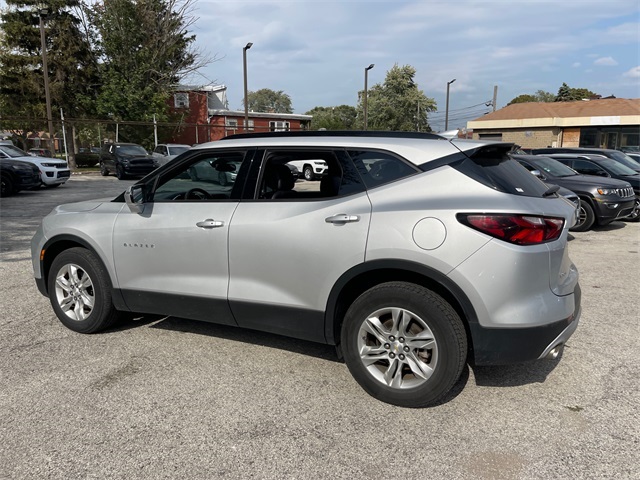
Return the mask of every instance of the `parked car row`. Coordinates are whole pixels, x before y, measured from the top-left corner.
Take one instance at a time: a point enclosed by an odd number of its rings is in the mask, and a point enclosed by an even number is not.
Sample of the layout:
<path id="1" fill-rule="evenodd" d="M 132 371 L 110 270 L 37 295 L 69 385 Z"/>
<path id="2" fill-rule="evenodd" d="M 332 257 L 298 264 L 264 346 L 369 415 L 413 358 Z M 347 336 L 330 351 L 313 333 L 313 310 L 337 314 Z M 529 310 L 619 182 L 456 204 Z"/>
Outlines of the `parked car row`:
<path id="1" fill-rule="evenodd" d="M 37 188 L 42 185 L 51 188 L 60 186 L 69 180 L 71 172 L 65 160 L 31 155 L 17 147 L 9 144 L 0 144 L 0 156 L 2 196 L 7 196 L 17 193 L 22 190 Z"/>
<path id="2" fill-rule="evenodd" d="M 616 150 L 571 148 L 532 149 L 532 155 L 526 155 L 519 152 L 511 156 L 546 183 L 564 187 L 574 192 L 580 200 L 578 221 L 571 231 L 585 231 L 596 225 L 603 226 L 615 220 L 640 221 L 640 165 L 624 153 Z"/>

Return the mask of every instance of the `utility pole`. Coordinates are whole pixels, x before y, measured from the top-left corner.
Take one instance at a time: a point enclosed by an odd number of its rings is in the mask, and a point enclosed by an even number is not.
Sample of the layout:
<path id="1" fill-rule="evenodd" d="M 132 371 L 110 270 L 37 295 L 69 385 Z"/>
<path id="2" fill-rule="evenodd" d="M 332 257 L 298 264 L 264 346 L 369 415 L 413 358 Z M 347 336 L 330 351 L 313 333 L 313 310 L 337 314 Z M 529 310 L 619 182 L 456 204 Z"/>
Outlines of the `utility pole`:
<path id="1" fill-rule="evenodd" d="M 55 155 L 55 143 L 52 116 L 52 112 L 49 85 L 47 55 L 45 34 L 44 19 L 48 12 L 48 8 L 42 8 L 38 10 L 40 35 L 41 41 L 42 59 L 44 79 L 45 98 L 48 128 L 49 135 L 50 149 L 53 155 Z"/>
<path id="2" fill-rule="evenodd" d="M 498 85 L 494 86 L 494 90 L 492 103 L 493 107 L 493 112 L 497 111 L 496 110 L 497 95 L 498 89 Z"/>

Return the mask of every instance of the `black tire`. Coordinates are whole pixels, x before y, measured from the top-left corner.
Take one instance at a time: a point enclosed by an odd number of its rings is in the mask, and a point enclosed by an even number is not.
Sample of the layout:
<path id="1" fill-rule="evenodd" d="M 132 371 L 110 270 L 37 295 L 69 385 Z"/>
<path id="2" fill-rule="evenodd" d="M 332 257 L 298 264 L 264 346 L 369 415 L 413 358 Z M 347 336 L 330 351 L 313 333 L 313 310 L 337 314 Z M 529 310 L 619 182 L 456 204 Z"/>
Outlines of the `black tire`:
<path id="1" fill-rule="evenodd" d="M 636 197 L 634 206 L 634 210 L 628 216 L 624 217 L 623 221 L 624 220 L 630 222 L 639 222 L 640 220 L 640 199 Z"/>
<path id="2" fill-rule="evenodd" d="M 16 191 L 14 182 L 9 175 L 3 175 L 0 179 L 0 197 L 7 197 L 13 195 Z"/>
<path id="3" fill-rule="evenodd" d="M 48 288 L 50 301 L 55 312 L 60 321 L 68 328 L 79 333 L 95 333 L 108 328 L 121 318 L 122 314 L 113 307 L 111 292 L 111 283 L 106 270 L 98 258 L 87 249 L 76 247 L 67 250 L 59 254 L 52 263 L 48 278 Z"/>
<path id="4" fill-rule="evenodd" d="M 307 165 L 305 165 L 303 169 L 303 175 L 306 181 L 311 181 L 315 179 L 315 175 L 312 167 Z"/>
<path id="5" fill-rule="evenodd" d="M 57 183 L 59 184 L 45 184 L 45 187 L 48 188 L 56 188 L 60 186 L 61 184 Z"/>
<path id="6" fill-rule="evenodd" d="M 581 202 L 579 210 L 578 220 L 576 224 L 569 230 L 575 232 L 581 232 L 588 231 L 592 227 L 595 222 L 595 215 L 593 209 L 590 204 L 586 201 L 581 199 Z"/>
<path id="7" fill-rule="evenodd" d="M 119 180 L 125 180 L 127 177 L 123 168 L 122 165 L 117 165 L 116 168 L 116 176 L 118 179 Z"/>
<path id="8" fill-rule="evenodd" d="M 384 402 L 403 407 L 423 407 L 435 404 L 442 400 L 458 380 L 466 362 L 467 354 L 467 339 L 464 326 L 458 314 L 442 297 L 419 285 L 403 282 L 390 282 L 375 286 L 358 297 L 346 313 L 341 332 L 342 348 L 346 364 L 355 379 L 367 393 Z M 371 357 L 365 363 L 366 353 L 369 349 Z M 400 314 L 395 320 L 393 311 Z M 400 318 L 408 323 L 403 326 Z"/>
<path id="9" fill-rule="evenodd" d="M 227 186 L 228 184 L 227 176 L 225 172 L 219 172 L 218 179 L 218 183 L 222 186 Z"/>
<path id="10" fill-rule="evenodd" d="M 100 162 L 100 174 L 103 176 L 107 176 L 109 175 L 109 171 L 104 163 L 105 162 Z"/>

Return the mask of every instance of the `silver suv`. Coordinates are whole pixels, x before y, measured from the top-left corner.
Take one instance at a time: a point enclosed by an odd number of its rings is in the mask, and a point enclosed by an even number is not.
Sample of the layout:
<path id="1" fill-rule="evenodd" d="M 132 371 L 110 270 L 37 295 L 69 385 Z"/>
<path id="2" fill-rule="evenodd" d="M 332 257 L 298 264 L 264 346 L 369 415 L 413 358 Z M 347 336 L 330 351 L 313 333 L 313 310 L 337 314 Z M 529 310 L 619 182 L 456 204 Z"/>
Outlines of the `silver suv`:
<path id="1" fill-rule="evenodd" d="M 467 361 L 480 365 L 511 363 L 556 356 L 576 328 L 581 310 L 577 270 L 567 255 L 567 232 L 575 221 L 575 207 L 509 157 L 510 144 L 444 139 L 435 135 L 385 132 L 305 132 L 295 133 L 248 134 L 198 146 L 134 184 L 115 200 L 86 202 L 60 206 L 44 219 L 31 243 L 36 283 L 65 327 L 88 334 L 108 328 L 125 312 L 169 315 L 255 329 L 337 346 L 354 378 L 370 395 L 397 406 L 418 407 L 441 402 L 457 381 Z M 328 170 L 320 181 L 295 182 L 288 162 L 322 158 Z M 236 181 L 222 186 L 215 175 L 192 176 L 192 170 L 236 173 Z"/>

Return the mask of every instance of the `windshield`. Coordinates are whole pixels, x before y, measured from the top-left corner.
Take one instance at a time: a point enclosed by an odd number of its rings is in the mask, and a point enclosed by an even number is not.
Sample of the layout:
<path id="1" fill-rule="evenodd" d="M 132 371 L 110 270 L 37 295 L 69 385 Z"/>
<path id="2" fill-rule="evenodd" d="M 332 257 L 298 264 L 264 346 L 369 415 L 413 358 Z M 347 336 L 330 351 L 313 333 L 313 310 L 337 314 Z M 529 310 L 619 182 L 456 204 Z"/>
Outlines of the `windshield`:
<path id="1" fill-rule="evenodd" d="M 622 152 L 613 152 L 611 155 L 612 158 L 629 168 L 636 170 L 640 169 L 640 163 L 639 163 L 631 157 L 626 154 Z"/>
<path id="2" fill-rule="evenodd" d="M 636 175 L 638 172 L 629 167 L 624 165 L 618 161 L 608 158 L 603 158 L 598 160 L 604 167 L 614 174 L 623 176 Z"/>
<path id="3" fill-rule="evenodd" d="M 535 161 L 531 161 L 539 170 L 543 171 L 552 176 L 559 177 L 565 177 L 578 175 L 576 171 L 556 160 L 549 158 L 541 157 Z"/>
<path id="4" fill-rule="evenodd" d="M 6 155 L 13 158 L 22 157 L 28 156 L 28 154 L 22 150 L 17 147 L 9 145 L 0 145 L 0 151 L 4 152 Z"/>
<path id="5" fill-rule="evenodd" d="M 173 147 L 168 147 L 170 156 L 171 155 L 175 155 L 176 156 L 181 154 L 189 150 L 189 147 L 185 147 L 171 146 Z"/>
<path id="6" fill-rule="evenodd" d="M 117 148 L 119 154 L 126 155 L 142 155 L 146 156 L 147 154 L 146 150 L 142 146 L 136 145 L 119 145 L 115 148 Z"/>

